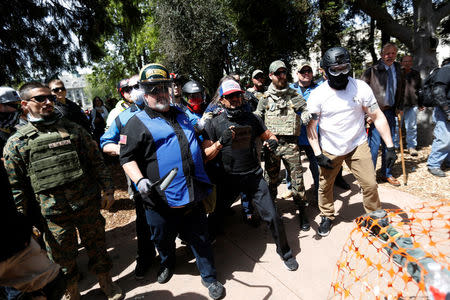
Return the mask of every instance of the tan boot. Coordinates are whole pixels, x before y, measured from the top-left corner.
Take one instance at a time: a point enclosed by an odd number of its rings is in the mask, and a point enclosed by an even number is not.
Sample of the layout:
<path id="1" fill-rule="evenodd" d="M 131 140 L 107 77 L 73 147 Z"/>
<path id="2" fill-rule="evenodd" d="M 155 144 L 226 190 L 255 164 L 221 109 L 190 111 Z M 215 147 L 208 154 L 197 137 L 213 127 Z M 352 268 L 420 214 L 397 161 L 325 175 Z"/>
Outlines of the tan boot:
<path id="1" fill-rule="evenodd" d="M 109 273 L 100 273 L 102 274 L 97 274 L 98 279 L 101 290 L 103 291 L 108 298 L 108 300 L 119 300 L 124 298 L 124 294 L 123 294 L 121 289 L 116 283 L 112 282 L 112 278 Z"/>
<path id="2" fill-rule="evenodd" d="M 63 300 L 80 300 L 81 296 L 78 287 L 78 282 L 73 282 L 75 283 L 68 284 L 66 290 L 66 291 L 62 299 Z"/>

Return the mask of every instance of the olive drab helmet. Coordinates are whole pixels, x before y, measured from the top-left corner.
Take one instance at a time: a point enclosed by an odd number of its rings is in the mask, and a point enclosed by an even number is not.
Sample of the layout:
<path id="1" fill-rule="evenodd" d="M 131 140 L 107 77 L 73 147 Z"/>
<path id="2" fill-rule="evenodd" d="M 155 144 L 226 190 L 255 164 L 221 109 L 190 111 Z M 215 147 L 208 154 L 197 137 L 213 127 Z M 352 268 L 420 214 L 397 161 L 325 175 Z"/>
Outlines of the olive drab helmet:
<path id="1" fill-rule="evenodd" d="M 17 91 L 12 88 L 8 87 L 0 87 L 0 103 L 4 104 L 5 103 L 10 103 L 19 102 L 22 100 L 21 99 Z"/>
<path id="2" fill-rule="evenodd" d="M 193 80 L 189 80 L 182 88 L 182 91 L 184 96 L 184 100 L 186 103 L 188 108 L 193 112 L 198 114 L 202 114 L 205 108 L 204 98 L 204 87 L 198 82 Z"/>
<path id="3" fill-rule="evenodd" d="M 332 47 L 326 51 L 322 59 L 322 66 L 327 76 L 329 81 L 329 85 L 334 89 L 341 90 L 346 88 L 348 81 L 348 77 L 351 69 L 350 58 L 349 52 L 345 48 L 341 47 Z"/>
<path id="4" fill-rule="evenodd" d="M 155 84 L 164 83 L 168 83 L 172 82 L 172 80 L 168 71 L 163 65 L 154 63 L 152 63 L 147 65 L 142 68 L 139 74 L 139 81 L 141 85 Z"/>

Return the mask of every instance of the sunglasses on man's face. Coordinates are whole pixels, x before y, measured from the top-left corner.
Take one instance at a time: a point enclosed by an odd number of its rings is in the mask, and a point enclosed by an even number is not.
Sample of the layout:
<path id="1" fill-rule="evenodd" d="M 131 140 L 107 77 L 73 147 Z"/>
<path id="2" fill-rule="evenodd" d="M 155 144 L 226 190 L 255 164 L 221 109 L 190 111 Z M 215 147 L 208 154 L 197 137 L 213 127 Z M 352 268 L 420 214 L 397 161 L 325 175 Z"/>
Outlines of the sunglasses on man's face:
<path id="1" fill-rule="evenodd" d="M 29 101 L 31 101 L 41 103 L 45 102 L 47 100 L 54 102 L 56 99 L 57 98 L 53 95 L 38 95 L 40 96 L 35 96 L 30 98 Z"/>
<path id="2" fill-rule="evenodd" d="M 57 93 L 61 92 L 66 90 L 65 87 L 55 87 L 57 88 L 53 88 L 52 91 L 52 92 Z"/>
<path id="3" fill-rule="evenodd" d="M 261 75 L 256 75 L 254 78 L 254 79 L 259 80 L 264 78 L 264 75 L 260 74 Z"/>
<path id="4" fill-rule="evenodd" d="M 280 70 L 282 71 L 278 71 L 274 72 L 274 75 L 278 77 L 282 75 L 286 75 L 287 73 L 287 71 L 285 70 Z"/>
<path id="5" fill-rule="evenodd" d="M 301 74 L 312 73 L 312 69 L 303 69 L 298 72 Z"/>
<path id="6" fill-rule="evenodd" d="M 139 84 L 134 84 L 136 85 L 124 87 L 123 90 L 125 92 L 129 93 L 134 89 L 139 89 Z"/>
<path id="7" fill-rule="evenodd" d="M 240 98 L 242 97 L 242 93 L 238 92 L 236 92 L 226 95 L 224 95 L 224 98 L 227 100 L 231 100 L 235 98 Z"/>

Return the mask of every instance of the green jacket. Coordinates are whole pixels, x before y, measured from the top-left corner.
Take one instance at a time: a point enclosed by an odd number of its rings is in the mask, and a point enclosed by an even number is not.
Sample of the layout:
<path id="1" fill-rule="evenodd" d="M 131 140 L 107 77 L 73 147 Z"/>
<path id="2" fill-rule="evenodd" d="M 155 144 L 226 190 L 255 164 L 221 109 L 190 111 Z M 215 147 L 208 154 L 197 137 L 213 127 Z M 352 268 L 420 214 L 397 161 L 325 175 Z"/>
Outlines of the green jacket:
<path id="1" fill-rule="evenodd" d="M 82 176 L 74 181 L 41 192 L 35 193 L 35 199 L 29 199 L 29 191 L 32 190 L 28 172 L 29 160 L 29 156 L 26 150 L 27 142 L 28 138 L 23 136 L 18 131 L 9 138 L 4 150 L 5 165 L 11 185 L 15 203 L 19 211 L 27 215 L 27 209 L 30 205 L 30 201 L 38 201 L 43 216 L 50 216 L 70 213 L 78 210 L 90 204 L 100 208 L 101 190 L 109 190 L 113 189 L 112 179 L 108 170 L 104 163 L 103 158 L 96 144 L 92 139 L 90 135 L 85 129 L 78 125 L 65 119 L 59 119 L 55 123 L 48 125 L 38 123 L 34 123 L 35 127 L 40 131 L 47 132 L 56 132 L 58 127 L 64 127 L 70 134 L 75 134 L 73 140 L 83 172 Z"/>

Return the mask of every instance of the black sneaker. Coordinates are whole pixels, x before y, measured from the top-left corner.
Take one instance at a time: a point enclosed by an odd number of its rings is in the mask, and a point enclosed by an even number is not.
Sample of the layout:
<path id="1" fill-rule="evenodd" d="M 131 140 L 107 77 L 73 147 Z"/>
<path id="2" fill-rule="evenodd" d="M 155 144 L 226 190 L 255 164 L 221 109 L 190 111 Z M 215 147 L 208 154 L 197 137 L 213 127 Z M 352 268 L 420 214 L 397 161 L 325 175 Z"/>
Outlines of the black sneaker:
<path id="1" fill-rule="evenodd" d="M 168 282 L 171 278 L 173 274 L 173 270 L 167 267 L 163 266 L 161 266 L 157 274 L 157 279 L 158 283 L 162 284 Z"/>
<path id="2" fill-rule="evenodd" d="M 328 236 L 331 230 L 332 224 L 332 220 L 324 216 L 321 217 L 321 222 L 318 229 L 318 234 L 323 237 Z"/>
<path id="3" fill-rule="evenodd" d="M 150 267 L 151 263 L 149 261 L 141 259 L 138 258 L 136 261 L 136 266 L 134 271 L 135 277 L 138 281 L 139 280 L 143 279 L 145 274 Z"/>
<path id="4" fill-rule="evenodd" d="M 298 269 L 299 265 L 295 258 L 293 257 L 292 257 L 287 260 L 284 261 L 284 263 L 286 267 L 289 271 L 296 271 Z"/>
<path id="5" fill-rule="evenodd" d="M 299 219 L 300 227 L 302 231 L 309 231 L 310 229 L 310 224 L 306 214 L 305 209 L 304 207 L 300 207 L 299 210 Z"/>
<path id="6" fill-rule="evenodd" d="M 208 288 L 209 294 L 209 296 L 213 299 L 219 299 L 223 297 L 225 292 L 225 290 L 222 284 L 218 281 L 217 280 L 211 283 L 208 283 L 206 282 L 202 279 L 201 281 L 203 285 L 207 288 Z"/>

